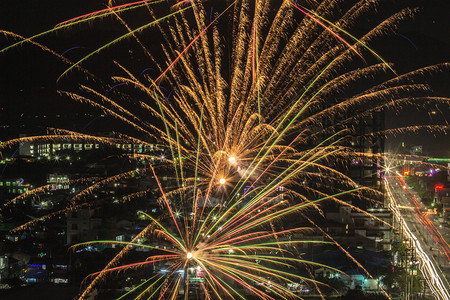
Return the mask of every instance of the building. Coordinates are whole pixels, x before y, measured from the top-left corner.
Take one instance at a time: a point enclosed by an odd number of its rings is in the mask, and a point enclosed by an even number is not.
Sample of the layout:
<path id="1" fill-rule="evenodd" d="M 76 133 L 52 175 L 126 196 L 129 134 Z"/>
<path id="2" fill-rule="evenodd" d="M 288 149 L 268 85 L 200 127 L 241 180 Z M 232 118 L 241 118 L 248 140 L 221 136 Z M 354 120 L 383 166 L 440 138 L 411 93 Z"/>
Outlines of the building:
<path id="1" fill-rule="evenodd" d="M 21 144 L 19 152 L 20 156 L 27 156 L 39 158 L 40 157 L 47 157 L 56 155 L 59 153 L 77 153 L 85 151 L 99 150 L 102 147 L 100 143 L 95 143 L 88 141 L 83 142 L 77 141 L 71 141 L 69 140 L 64 142 L 56 141 L 45 141 L 26 142 Z M 116 143 L 115 148 L 128 153 L 139 154 L 151 153 L 155 151 L 162 151 L 162 148 L 157 144 L 143 144 L 121 143 Z M 61 159 L 65 159 L 62 156 Z"/>
<path id="2" fill-rule="evenodd" d="M 49 174 L 47 178 L 47 184 L 51 184 L 52 186 L 51 190 L 68 190 L 70 187 L 70 183 L 69 176 L 65 174 Z"/>
<path id="3" fill-rule="evenodd" d="M 438 203 L 437 204 L 442 206 L 442 216 L 443 220 L 441 221 L 448 222 L 450 219 L 450 184 L 442 185 L 444 184 L 437 184 L 436 186 L 435 184 L 434 197 L 434 203 Z"/>
<path id="4" fill-rule="evenodd" d="M 75 211 L 71 211 L 67 213 L 67 244 L 71 244 L 78 243 L 84 241 L 90 241 L 98 239 L 99 229 L 102 223 L 102 220 L 99 216 L 98 209 L 86 208 L 82 208 Z"/>
<path id="5" fill-rule="evenodd" d="M 392 214 L 388 208 L 377 208 L 367 209 L 367 212 L 361 212 L 346 206 L 341 206 L 337 212 L 327 212 L 326 217 L 328 221 L 332 221 L 332 223 L 327 225 L 326 230 L 337 241 L 343 245 L 377 252 L 380 251 L 387 251 L 391 250 L 391 244 L 393 237 L 391 228 L 389 224 L 392 224 Z"/>
<path id="6" fill-rule="evenodd" d="M 9 197 L 5 197 L 5 199 L 7 199 L 15 197 L 23 193 L 28 192 L 31 188 L 30 184 L 26 183 L 25 183 L 23 178 L 19 178 L 11 179 L 0 178 L 0 195 L 9 195 Z"/>

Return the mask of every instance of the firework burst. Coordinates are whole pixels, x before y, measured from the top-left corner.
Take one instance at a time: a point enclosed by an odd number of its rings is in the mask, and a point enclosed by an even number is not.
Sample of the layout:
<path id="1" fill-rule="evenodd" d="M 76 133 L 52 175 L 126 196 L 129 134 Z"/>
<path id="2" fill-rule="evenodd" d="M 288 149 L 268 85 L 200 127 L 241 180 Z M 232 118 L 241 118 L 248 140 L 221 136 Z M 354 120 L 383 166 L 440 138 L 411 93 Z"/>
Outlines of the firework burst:
<path id="1" fill-rule="evenodd" d="M 196 267 L 203 276 L 194 276 L 199 283 L 196 293 L 203 293 L 208 298 L 246 298 L 248 293 L 260 298 L 274 299 L 296 297 L 286 284 L 301 281 L 320 288 L 320 283 L 298 271 L 306 266 L 325 266 L 299 258 L 297 245 L 309 242 L 302 235 L 311 228 L 284 226 L 285 222 L 294 216 L 304 217 L 314 228 L 315 222 L 306 216 L 311 209 L 322 213 L 320 205 L 328 200 L 353 207 L 348 201 L 357 199 L 377 203 L 383 194 L 379 189 L 359 184 L 346 175 L 342 167 L 347 161 L 368 160 L 375 164 L 382 164 L 382 154 L 354 150 L 355 143 L 377 145 L 380 136 L 422 128 L 440 133 L 448 129 L 446 125 L 411 126 L 388 131 L 378 128 L 362 133 L 357 131 L 369 120 L 376 120 L 382 112 L 418 105 L 448 105 L 449 99 L 432 95 L 432 88 L 427 81 L 428 77 L 448 72 L 450 66 L 446 63 L 397 74 L 394 64 L 387 62 L 370 46 L 382 37 L 396 32 L 402 22 L 410 19 L 418 12 L 417 8 L 403 7 L 374 19 L 366 31 L 357 27 L 384 5 L 379 1 L 241 1 L 142 1 L 116 5 L 110 1 L 107 8 L 60 23 L 53 29 L 28 38 L 4 31 L 3 34 L 20 40 L 0 52 L 24 43 L 31 43 L 57 56 L 70 66 L 57 79 L 67 85 L 73 74 L 82 74 L 84 78 L 76 90 L 66 89 L 59 92 L 60 96 L 88 106 L 117 121 L 120 126 L 112 138 L 52 128 L 51 134 L 8 141 L 0 146 L 3 150 L 21 143 L 51 140 L 90 141 L 109 147 L 122 143 L 150 145 L 156 140 L 163 145 L 166 158 L 141 153 L 123 154 L 131 160 L 159 161 L 146 164 L 143 168 L 100 179 L 71 198 L 68 207 L 52 214 L 56 215 L 90 204 L 85 199 L 108 184 L 138 176 L 151 176 L 155 180 L 163 213 L 157 216 L 141 211 L 151 224 L 131 242 L 99 241 L 89 243 L 124 244 L 124 248 L 103 270 L 89 277 L 90 282 L 81 297 L 87 297 L 94 287 L 112 273 L 137 268 L 159 270 L 122 297 L 175 299 L 182 289 L 187 297 L 192 275 L 189 270 Z M 126 32 L 72 62 L 65 57 L 36 42 L 37 38 L 62 30 L 105 19 L 113 15 Z M 138 63 L 113 61 L 119 72 L 107 80 L 94 76 L 95 69 L 103 63 L 103 53 L 125 48 L 142 56 Z M 133 247 L 142 247 L 154 252 L 145 262 L 121 265 L 121 261 Z M 124 201 L 147 197 L 150 189 L 123 196 Z M 137 26 L 134 13 L 140 9 L 149 14 Z M 158 179 L 168 173 L 172 184 L 164 187 Z M 17 229 L 33 225 L 42 220 L 35 220 Z M 4 206 L 8 206 L 28 195 L 23 195 Z M 330 242 L 336 243 L 331 236 L 322 231 Z"/>

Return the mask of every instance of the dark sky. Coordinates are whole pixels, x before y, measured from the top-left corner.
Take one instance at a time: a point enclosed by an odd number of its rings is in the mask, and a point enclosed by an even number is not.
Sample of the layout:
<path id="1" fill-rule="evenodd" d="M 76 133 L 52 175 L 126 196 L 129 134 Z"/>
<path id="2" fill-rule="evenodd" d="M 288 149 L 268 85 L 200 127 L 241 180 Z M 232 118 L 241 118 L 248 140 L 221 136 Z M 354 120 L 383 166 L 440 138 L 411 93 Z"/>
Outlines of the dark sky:
<path id="1" fill-rule="evenodd" d="M 17 116 L 31 112 L 50 113 L 61 110 L 68 112 L 66 103 L 61 103 L 56 94 L 56 89 L 62 86 L 56 84 L 56 78 L 66 68 L 63 64 L 56 62 L 52 56 L 44 54 L 35 47 L 22 46 L 0 54 L 1 71 L 0 76 L 0 125 L 7 123 L 21 124 Z M 414 24 L 401 29 L 401 34 L 392 39 L 392 44 L 386 44 L 378 51 L 388 60 L 397 62 L 399 68 L 419 67 L 449 60 L 450 46 L 450 19 L 446 5 L 448 0 L 433 1 L 429 0 L 412 1 L 391 0 L 396 3 L 412 3 L 422 6 L 422 11 L 416 18 Z M 75 1 L 37 0 L 3 0 L 0 12 L 0 29 L 11 31 L 25 36 L 29 36 L 49 29 L 59 22 L 96 10 L 105 8 L 107 1 L 91 0 Z M 99 43 L 113 36 L 118 27 L 110 27 L 108 22 L 95 22 L 81 30 L 77 27 L 36 41 L 41 41 L 60 54 L 73 47 L 74 54 L 93 43 Z M 391 140 L 394 148 L 401 141 L 405 141 L 409 144 L 423 144 L 425 150 L 433 155 L 448 156 L 450 147 L 450 137 L 442 135 L 435 136 L 425 133 L 412 137 L 398 137 Z M 433 115 L 428 111 L 418 111 L 411 110 L 400 116 L 387 115 L 387 126 L 402 126 L 402 120 L 413 118 L 419 122 L 428 122 L 429 116 L 442 120 L 449 118 L 450 110 L 438 110 Z M 434 79 L 433 88 L 441 95 L 449 96 L 449 74 L 438 79 Z M 12 43 L 13 39 L 1 37 L 0 42 L 1 48 Z"/>

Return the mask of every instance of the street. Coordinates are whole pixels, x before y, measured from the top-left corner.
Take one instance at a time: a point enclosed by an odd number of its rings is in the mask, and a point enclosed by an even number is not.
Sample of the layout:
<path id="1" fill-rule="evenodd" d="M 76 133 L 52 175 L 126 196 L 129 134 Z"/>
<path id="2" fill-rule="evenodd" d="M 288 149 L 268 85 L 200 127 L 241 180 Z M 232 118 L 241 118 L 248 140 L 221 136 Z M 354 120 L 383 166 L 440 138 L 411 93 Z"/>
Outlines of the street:
<path id="1" fill-rule="evenodd" d="M 419 268 L 428 285 L 432 294 L 438 299 L 450 299 L 450 286 L 447 280 L 450 273 L 449 257 L 450 249 L 445 237 L 449 235 L 449 229 L 440 225 L 437 218 L 430 218 L 430 213 L 414 193 L 408 187 L 400 174 L 394 175 L 386 175 L 385 180 L 386 188 L 390 203 L 389 206 L 394 214 L 394 227 L 398 229 L 402 239 L 408 241 L 410 246 L 414 251 L 419 264 Z"/>

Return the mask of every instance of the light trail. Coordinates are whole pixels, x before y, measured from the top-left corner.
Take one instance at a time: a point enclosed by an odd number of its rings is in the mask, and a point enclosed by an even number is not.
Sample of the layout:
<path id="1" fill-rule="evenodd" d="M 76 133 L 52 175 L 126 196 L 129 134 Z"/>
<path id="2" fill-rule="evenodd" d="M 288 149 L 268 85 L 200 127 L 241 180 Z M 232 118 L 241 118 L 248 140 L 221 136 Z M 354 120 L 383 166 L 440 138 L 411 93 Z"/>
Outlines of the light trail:
<path id="1" fill-rule="evenodd" d="M 437 299 L 450 299 L 450 295 L 442 279 L 439 275 L 437 270 L 428 256 L 425 251 L 424 251 L 420 242 L 417 238 L 412 232 L 408 226 L 399 209 L 399 206 L 393 194 L 388 181 L 386 177 L 384 177 L 385 185 L 386 189 L 390 202 L 389 207 L 395 215 L 401 225 L 403 229 L 404 234 L 408 237 L 414 247 L 420 262 L 420 270 L 422 274 L 426 280 L 432 292 Z"/>
<path id="2" fill-rule="evenodd" d="M 416 197 L 407 186 L 405 182 L 402 177 L 397 177 L 396 179 L 399 184 L 404 187 L 403 190 L 407 195 L 410 201 L 415 205 L 416 211 L 413 215 L 417 220 L 429 233 L 442 250 L 442 252 L 446 257 L 450 263 L 450 245 L 446 242 L 438 228 L 434 224 L 429 218 L 428 216 L 431 212 L 422 212 L 422 209 L 426 208 L 424 204 L 419 200 Z"/>
<path id="3" fill-rule="evenodd" d="M 59 24 L 55 28 L 28 38 L 2 30 L 2 34 L 20 40 L 0 51 L 0 53 L 28 42 L 54 55 L 70 66 L 62 75 L 72 73 L 66 79 L 77 83 L 57 93 L 63 97 L 97 110 L 114 119 L 118 132 L 99 137 L 81 132 L 49 128 L 48 135 L 20 138 L 0 143 L 0 151 L 26 142 L 91 141 L 116 148 L 119 144 L 142 145 L 161 152 L 161 156 L 123 151 L 122 155 L 144 167 L 138 170 L 124 170 L 86 184 L 68 200 L 67 207 L 18 227 L 15 231 L 31 227 L 44 220 L 84 206 L 93 205 L 106 199 L 90 200 L 92 194 L 103 193 L 105 186 L 152 176 L 155 180 L 145 189 L 125 195 L 120 202 L 157 197 L 154 201 L 158 204 L 156 215 L 140 212 L 150 223 L 137 235 L 100 271 L 91 276 L 80 298 L 85 300 L 113 271 L 120 272 L 136 267 L 145 268 L 147 263 L 119 266 L 134 247 L 141 247 L 140 239 L 156 246 L 156 239 L 171 249 L 158 248 L 146 261 L 163 259 L 168 268 L 130 290 L 118 299 L 137 294 L 138 298 L 159 295 L 159 299 L 175 299 L 182 289 L 186 300 L 189 294 L 189 276 L 186 268 L 197 263 L 204 275 L 201 284 L 206 295 L 213 291 L 213 297 L 246 298 L 238 293 L 242 289 L 249 291 L 256 297 L 267 299 L 284 299 L 299 298 L 284 285 L 298 279 L 321 292 L 309 269 L 310 278 L 298 277 L 295 271 L 307 262 L 295 259 L 301 243 L 333 243 L 368 276 L 373 278 L 356 259 L 321 228 L 308 218 L 310 208 L 323 215 L 320 203 L 334 201 L 364 214 L 370 215 L 340 198 L 377 200 L 378 191 L 358 184 L 339 170 L 341 163 L 360 156 L 364 159 L 377 158 L 378 153 L 361 153 L 348 144 L 357 136 L 364 140 L 419 129 L 446 131 L 447 125 L 416 125 L 413 119 L 406 127 L 372 133 L 368 136 L 356 130 L 366 117 L 371 118 L 374 112 L 389 110 L 399 112 L 418 101 L 436 105 L 447 104 L 448 99 L 433 93 L 429 81 L 430 75 L 449 72 L 450 66 L 447 62 L 418 69 L 407 68 L 408 72 L 397 75 L 392 68 L 395 62 L 386 62 L 368 46 L 381 38 L 388 38 L 404 21 L 412 19 L 416 10 L 406 5 L 393 9 L 382 0 L 364 1 L 313 1 L 307 8 L 288 1 L 225 1 L 217 7 L 218 1 L 195 1 L 179 0 L 171 9 L 158 5 L 154 10 L 149 6 L 166 0 L 145 0 L 114 6 L 110 0 L 107 8 L 80 16 Z M 126 30 L 122 35 L 98 40 L 99 44 L 89 53 L 74 63 L 34 40 L 46 35 L 82 25 L 98 19 L 108 19 L 106 26 L 120 22 Z M 304 241 L 303 227 L 297 228 L 297 216 L 312 224 L 328 241 Z M 99 59 L 92 66 L 102 72 L 96 76 L 82 66 L 95 58 Z M 135 20 L 133 10 L 141 7 L 149 13 Z M 140 60 L 146 69 L 137 76 L 134 62 Z M 118 55 L 129 52 L 122 59 L 110 60 L 114 46 Z M 135 46 L 142 47 L 141 56 L 132 55 Z M 50 186 L 26 194 L 45 193 Z M 362 30 L 359 24 L 367 24 L 367 18 L 375 20 Z M 114 69 L 100 67 L 104 64 L 115 64 Z M 116 245 L 116 241 L 97 241 Z M 154 270 L 164 263 L 158 261 Z"/>

